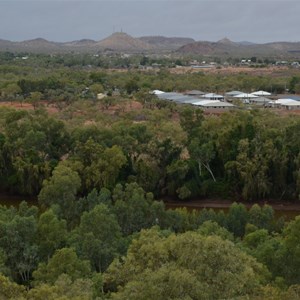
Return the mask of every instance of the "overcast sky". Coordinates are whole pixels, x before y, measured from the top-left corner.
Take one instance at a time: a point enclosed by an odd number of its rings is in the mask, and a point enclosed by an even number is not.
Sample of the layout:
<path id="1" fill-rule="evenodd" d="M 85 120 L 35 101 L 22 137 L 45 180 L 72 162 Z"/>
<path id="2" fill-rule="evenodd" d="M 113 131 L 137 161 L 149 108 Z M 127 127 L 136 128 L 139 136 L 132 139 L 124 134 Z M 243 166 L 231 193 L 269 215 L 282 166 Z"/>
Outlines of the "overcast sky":
<path id="1" fill-rule="evenodd" d="M 84 0 L 78 1 L 70 0 L 58 1 L 38 0 L 34 1 L 28 0 L 0 0 L 0 39 L 19 41 L 40 37 L 53 41 L 66 41 L 77 40 L 85 38 L 97 40 L 101 40 L 116 31 L 123 31 L 135 37 L 150 35 L 157 35 L 191 37 L 197 40 L 203 40 L 216 41 L 225 37 L 235 41 L 269 42 L 274 41 L 300 41 L 300 1 L 261 0 L 257 1 L 250 0 L 196 1 L 152 0 L 120 1 Z"/>

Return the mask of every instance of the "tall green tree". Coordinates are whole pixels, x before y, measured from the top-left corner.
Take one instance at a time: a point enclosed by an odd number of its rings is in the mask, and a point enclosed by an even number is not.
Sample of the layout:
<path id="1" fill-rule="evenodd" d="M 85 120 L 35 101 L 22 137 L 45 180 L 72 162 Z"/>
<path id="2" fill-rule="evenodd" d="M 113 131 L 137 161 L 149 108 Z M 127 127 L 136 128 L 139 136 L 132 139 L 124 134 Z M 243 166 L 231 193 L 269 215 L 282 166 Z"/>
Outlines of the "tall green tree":
<path id="1" fill-rule="evenodd" d="M 103 272 L 109 265 L 113 259 L 117 256 L 121 242 L 121 231 L 115 215 L 110 212 L 107 206 L 102 204 L 95 206 L 90 212 L 84 212 L 81 218 L 80 224 L 78 228 L 74 230 L 73 235 L 70 241 L 71 245 L 75 247 L 80 256 L 90 261 L 94 270 L 98 272 Z"/>
<path id="2" fill-rule="evenodd" d="M 89 261 L 85 260 L 81 260 L 77 255 L 74 249 L 70 248 L 64 248 L 57 250 L 47 263 L 40 263 L 37 269 L 33 272 L 33 276 L 35 285 L 42 283 L 48 283 L 53 284 L 58 279 L 60 275 L 65 274 L 69 276 L 73 281 L 80 278 L 88 278 L 91 274 L 90 265 Z"/>
<path id="3" fill-rule="evenodd" d="M 39 256 L 41 260 L 46 261 L 51 257 L 56 250 L 62 247 L 65 243 L 67 238 L 67 234 L 66 221 L 64 220 L 59 220 L 54 213 L 52 209 L 48 209 L 48 210 L 41 214 L 38 221 L 37 228 L 37 240 L 39 247 Z"/>
<path id="4" fill-rule="evenodd" d="M 60 164 L 54 169 L 51 179 L 43 181 L 43 187 L 40 192 L 38 196 L 38 200 L 41 206 L 46 207 L 50 207 L 54 205 L 58 205 L 58 210 L 59 216 L 67 220 L 68 223 L 71 224 L 76 216 L 76 196 L 79 189 L 81 185 L 81 181 L 79 176 L 77 172 L 66 166 Z"/>
<path id="5" fill-rule="evenodd" d="M 246 296 L 250 297 L 258 292 L 262 283 L 258 278 L 262 279 L 268 274 L 263 267 L 252 258 L 244 253 L 232 243 L 215 236 L 204 237 L 198 233 L 189 232 L 175 236 L 174 234 L 167 237 L 156 229 L 143 231 L 138 239 L 134 240 L 128 251 L 127 256 L 123 262 L 116 262 L 111 265 L 105 277 L 108 284 L 119 286 L 118 291 L 112 295 L 112 299 L 198 299 L 226 299 Z"/>

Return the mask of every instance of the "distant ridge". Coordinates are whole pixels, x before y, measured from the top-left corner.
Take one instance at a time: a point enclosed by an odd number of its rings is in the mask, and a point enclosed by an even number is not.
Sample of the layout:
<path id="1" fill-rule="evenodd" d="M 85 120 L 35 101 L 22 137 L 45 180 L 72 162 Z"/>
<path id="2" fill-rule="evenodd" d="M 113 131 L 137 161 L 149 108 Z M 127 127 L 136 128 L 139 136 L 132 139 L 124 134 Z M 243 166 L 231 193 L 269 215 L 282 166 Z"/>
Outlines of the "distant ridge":
<path id="1" fill-rule="evenodd" d="M 143 51 L 147 51 L 153 49 L 153 46 L 137 38 L 134 38 L 126 33 L 121 32 L 117 32 L 115 33 L 114 33 L 108 37 L 96 43 L 95 46 L 97 50 L 101 50 L 122 51 L 139 52 Z"/>
<path id="2" fill-rule="evenodd" d="M 0 51 L 39 53 L 55 54 L 56 53 L 89 53 L 93 54 L 108 51 L 119 53 L 153 53 L 172 52 L 179 55 L 191 55 L 241 57 L 249 57 L 253 56 L 264 57 L 285 57 L 300 60 L 300 42 L 277 42 L 261 44 L 257 44 L 245 41 L 241 42 L 234 42 L 227 38 L 224 38 L 216 42 L 204 41 L 196 41 L 192 38 L 178 37 L 150 36 L 144 36 L 139 38 L 135 38 L 123 32 L 117 32 L 104 39 L 97 41 L 89 39 L 83 39 L 75 41 L 65 42 L 54 42 L 41 38 L 32 39 L 20 42 L 16 42 L 0 39 Z"/>
<path id="3" fill-rule="evenodd" d="M 241 57 L 244 56 L 278 57 L 291 57 L 300 59 L 299 53 L 300 51 L 300 42 L 293 43 L 289 42 L 277 42 L 262 44 L 258 44 L 247 42 L 233 42 L 227 38 L 223 38 L 217 42 L 197 41 L 199 42 L 190 43 L 181 47 L 176 51 L 178 54 L 187 55 L 191 54 L 198 55 L 221 56 Z"/>
<path id="4" fill-rule="evenodd" d="M 257 44 L 252 42 L 246 41 L 239 41 L 241 42 L 237 42 L 238 44 L 246 46 L 253 45 Z"/>
<path id="5" fill-rule="evenodd" d="M 225 37 L 225 38 L 222 39 L 216 42 L 219 44 L 228 45 L 234 46 L 237 46 L 238 44 Z"/>
<path id="6" fill-rule="evenodd" d="M 175 50 L 182 46 L 186 45 L 186 44 L 195 42 L 195 40 L 191 38 L 179 37 L 174 37 L 154 36 L 144 36 L 139 38 L 141 40 L 149 44 L 158 49 L 167 50 Z"/>

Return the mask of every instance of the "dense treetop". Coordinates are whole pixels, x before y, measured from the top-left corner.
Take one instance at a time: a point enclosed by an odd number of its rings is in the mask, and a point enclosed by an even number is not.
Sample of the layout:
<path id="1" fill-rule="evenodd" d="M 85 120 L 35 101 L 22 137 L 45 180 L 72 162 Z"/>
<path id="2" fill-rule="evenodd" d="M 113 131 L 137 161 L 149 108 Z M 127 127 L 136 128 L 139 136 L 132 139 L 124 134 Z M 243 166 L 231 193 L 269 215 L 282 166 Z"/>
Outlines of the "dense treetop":
<path id="1" fill-rule="evenodd" d="M 62 299 L 300 299 L 300 255 L 299 248 L 300 216 L 288 222 L 283 218 L 276 218 L 271 206 L 254 204 L 260 200 L 300 201 L 300 118 L 295 115 L 280 115 L 265 109 L 239 109 L 219 115 L 205 115 L 201 110 L 160 101 L 148 93 L 150 89 L 174 90 L 197 89 L 220 91 L 227 89 L 269 89 L 270 77 L 261 78 L 239 74 L 231 76 L 196 74 L 172 74 L 165 70 L 158 72 L 113 72 L 98 67 L 79 68 L 77 63 L 66 63 L 75 57 L 40 57 L 24 62 L 1 53 L 0 80 L 1 99 L 21 106 L 16 109 L 7 106 L 0 107 L 0 193 L 31 197 L 36 200 L 34 206 L 23 202 L 17 207 L 0 206 L 0 299 L 11 299 Z M 227 212 L 209 210 L 165 209 L 164 199 L 184 200 L 210 198 L 230 199 L 233 203 Z M 272 86 L 281 89 L 287 77 L 274 78 Z M 95 94 L 107 92 L 107 97 L 98 100 Z M 252 206 L 249 210 L 239 200 L 249 201 Z M 296 90 L 299 81 L 290 78 Z M 32 105 L 21 108 L 25 101 Z"/>

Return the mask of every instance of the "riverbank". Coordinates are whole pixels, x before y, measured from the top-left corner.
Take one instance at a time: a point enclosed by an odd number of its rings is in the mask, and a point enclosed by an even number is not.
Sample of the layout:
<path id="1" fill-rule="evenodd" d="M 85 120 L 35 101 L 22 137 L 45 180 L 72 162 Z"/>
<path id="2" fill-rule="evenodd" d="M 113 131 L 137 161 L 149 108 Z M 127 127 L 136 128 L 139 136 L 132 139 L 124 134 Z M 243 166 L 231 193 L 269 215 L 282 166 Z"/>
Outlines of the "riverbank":
<path id="1" fill-rule="evenodd" d="M 215 199 L 199 199 L 186 201 L 182 201 L 170 199 L 160 199 L 164 202 L 167 209 L 186 208 L 189 210 L 201 210 L 205 208 L 210 209 L 217 211 L 224 210 L 222 211 L 227 212 L 234 201 L 229 200 Z M 299 215 L 300 215 L 300 203 L 290 202 L 263 201 L 258 202 L 236 202 L 241 203 L 249 209 L 255 204 L 259 204 L 261 206 L 266 205 L 270 205 L 274 210 L 276 218 L 277 217 L 285 216 L 287 219 L 291 219 Z M 32 197 L 20 196 L 16 196 L 4 194 L 0 194 L 0 205 L 12 206 L 17 207 L 22 201 L 26 201 L 30 205 L 34 205 L 38 206 L 37 198 Z"/>
<path id="2" fill-rule="evenodd" d="M 188 201 L 178 201 L 167 199 L 169 200 L 164 200 L 167 209 L 186 208 L 189 210 L 193 210 L 212 209 L 217 212 L 222 210 L 226 213 L 234 201 L 217 199 L 192 200 Z M 285 220 L 293 220 L 296 216 L 300 215 L 300 203 L 284 202 L 279 202 L 273 201 L 271 202 L 267 201 L 255 202 L 251 203 L 247 202 L 236 202 L 241 203 L 249 209 L 255 204 L 259 204 L 261 206 L 266 205 L 270 205 L 274 210 L 275 218 L 279 218 L 284 217 Z"/>
<path id="3" fill-rule="evenodd" d="M 222 209 L 228 209 L 234 201 L 229 200 L 211 199 L 197 200 L 183 201 L 169 200 L 164 200 L 167 207 L 171 208 L 182 207 L 186 207 L 192 209 L 201 209 L 205 208 Z M 284 211 L 296 211 L 300 213 L 300 203 L 284 202 L 276 202 L 263 201 L 259 202 L 238 202 L 244 204 L 247 208 L 251 208 L 254 204 L 258 204 L 261 206 L 266 205 L 270 205 L 276 212 L 277 210 Z"/>

